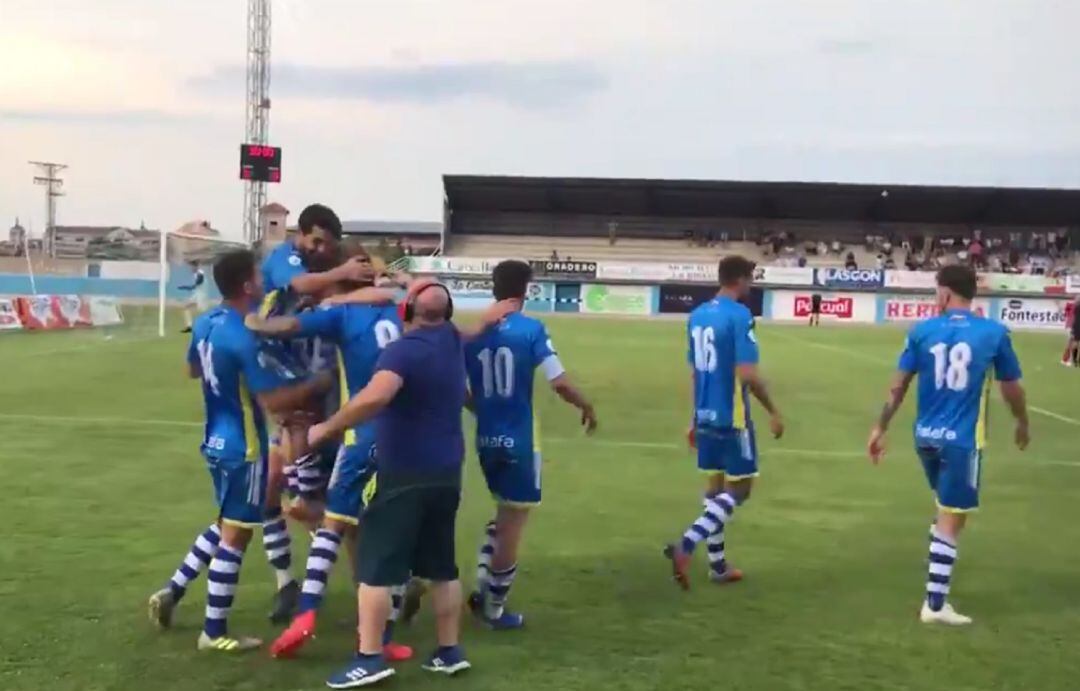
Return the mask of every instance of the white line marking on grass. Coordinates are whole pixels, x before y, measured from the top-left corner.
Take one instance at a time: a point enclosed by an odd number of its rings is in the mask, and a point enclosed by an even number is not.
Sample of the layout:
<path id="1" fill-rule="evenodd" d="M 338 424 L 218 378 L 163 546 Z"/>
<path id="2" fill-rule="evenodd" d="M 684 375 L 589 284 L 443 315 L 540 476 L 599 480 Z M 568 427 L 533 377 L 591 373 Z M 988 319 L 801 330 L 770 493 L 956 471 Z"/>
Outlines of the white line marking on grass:
<path id="1" fill-rule="evenodd" d="M 813 347 L 842 354 L 851 357 L 878 364 L 890 364 L 888 360 L 867 355 L 861 352 L 834 345 L 815 342 L 801 337 L 784 334 L 782 340 L 801 343 Z M 1080 426 L 1080 421 L 1034 405 L 1029 405 L 1028 408 L 1031 412 L 1075 426 Z"/>
<path id="2" fill-rule="evenodd" d="M 1035 406 L 1029 406 L 1029 410 L 1062 422 L 1076 426 L 1080 426 L 1080 420 L 1072 418 Z"/>
<path id="3" fill-rule="evenodd" d="M 202 427 L 204 423 L 177 420 L 151 419 L 112 417 L 98 417 L 41 415 L 8 413 L 0 413 L 0 420 L 52 423 L 92 424 L 113 425 L 130 425 L 135 424 L 169 426 L 176 427 Z"/>
<path id="4" fill-rule="evenodd" d="M 186 428 L 203 428 L 203 423 L 191 421 L 145 418 L 64 416 L 56 415 L 41 415 L 14 413 L 0 413 L 0 421 L 33 422 L 53 424 L 124 425 L 147 425 Z M 542 437 L 541 442 L 545 441 L 560 444 L 581 444 L 602 446 L 616 448 L 649 448 L 676 451 L 689 451 L 688 447 L 682 444 L 672 443 L 590 438 L 586 437 L 571 438 L 565 437 Z M 825 450 L 780 447 L 767 449 L 766 455 L 784 455 L 841 458 L 859 458 L 866 454 L 861 451 Z M 1038 463 L 1042 465 L 1080 467 L 1080 461 L 1043 460 Z M 1080 424 L 1080 421 L 1060 416 L 1065 421 L 1071 424 Z M 1052 417 L 1060 417 L 1053 413 Z"/>

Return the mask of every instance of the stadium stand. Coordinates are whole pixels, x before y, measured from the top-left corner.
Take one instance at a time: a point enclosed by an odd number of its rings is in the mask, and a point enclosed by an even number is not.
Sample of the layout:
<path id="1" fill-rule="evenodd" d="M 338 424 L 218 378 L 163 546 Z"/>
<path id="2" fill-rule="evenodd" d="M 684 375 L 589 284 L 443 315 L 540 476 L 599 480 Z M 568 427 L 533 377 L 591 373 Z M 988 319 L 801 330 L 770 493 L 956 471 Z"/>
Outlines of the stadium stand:
<path id="1" fill-rule="evenodd" d="M 712 181 L 504 177 L 500 176 L 445 176 L 446 255 L 640 261 L 700 261 L 736 251 L 760 262 L 794 265 L 932 269 L 945 263 L 965 261 L 988 270 L 1051 273 L 1073 268 L 1080 241 L 1080 193 L 1074 190 Z"/>

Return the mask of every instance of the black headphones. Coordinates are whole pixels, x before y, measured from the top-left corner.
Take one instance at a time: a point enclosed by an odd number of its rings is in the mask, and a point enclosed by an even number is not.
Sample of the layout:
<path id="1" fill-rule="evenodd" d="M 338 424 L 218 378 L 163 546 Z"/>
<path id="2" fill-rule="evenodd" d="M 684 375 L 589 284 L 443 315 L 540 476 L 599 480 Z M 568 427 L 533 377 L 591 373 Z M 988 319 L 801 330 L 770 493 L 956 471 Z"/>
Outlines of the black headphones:
<path id="1" fill-rule="evenodd" d="M 448 321 L 452 319 L 454 308 L 452 297 L 449 289 L 443 284 L 433 281 L 424 281 L 408 291 L 405 301 L 401 305 L 400 316 L 403 322 L 408 323 L 413 321 L 415 314 L 415 303 L 419 295 L 427 289 L 435 287 L 440 288 L 446 293 L 447 299 L 447 307 L 443 317 Z"/>

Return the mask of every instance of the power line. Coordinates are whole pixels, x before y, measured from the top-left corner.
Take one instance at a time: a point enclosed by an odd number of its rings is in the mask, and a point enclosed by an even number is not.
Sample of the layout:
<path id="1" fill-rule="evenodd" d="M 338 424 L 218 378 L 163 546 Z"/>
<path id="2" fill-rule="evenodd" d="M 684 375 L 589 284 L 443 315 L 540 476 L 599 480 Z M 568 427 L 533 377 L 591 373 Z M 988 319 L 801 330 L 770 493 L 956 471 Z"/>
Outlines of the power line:
<path id="1" fill-rule="evenodd" d="M 62 171 L 68 168 L 68 165 L 53 162 L 29 161 L 29 164 L 35 166 L 40 174 L 33 177 L 34 184 L 45 187 L 46 215 L 46 223 L 44 239 L 45 251 L 51 256 L 55 255 L 56 199 L 65 194 L 62 190 L 64 180 L 57 176 Z"/>

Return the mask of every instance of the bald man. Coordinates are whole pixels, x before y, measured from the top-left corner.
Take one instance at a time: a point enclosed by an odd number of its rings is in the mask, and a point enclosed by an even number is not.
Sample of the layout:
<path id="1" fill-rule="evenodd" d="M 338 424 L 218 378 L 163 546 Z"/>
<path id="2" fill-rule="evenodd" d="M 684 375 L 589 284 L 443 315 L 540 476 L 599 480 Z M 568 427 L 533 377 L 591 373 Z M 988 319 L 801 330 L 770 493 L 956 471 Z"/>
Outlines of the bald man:
<path id="1" fill-rule="evenodd" d="M 414 283 L 406 297 L 404 335 L 382 351 L 369 384 L 327 421 L 310 429 L 309 441 L 316 446 L 365 420 L 375 417 L 377 483 L 375 493 L 365 509 L 358 554 L 360 628 L 359 651 L 355 658 L 326 682 L 334 689 L 372 684 L 395 673 L 382 656 L 383 630 L 390 608 L 390 587 L 407 581 L 410 575 L 430 581 L 437 626 L 438 647 L 423 666 L 425 670 L 452 675 L 470 666 L 458 642 L 462 593 L 456 563 L 454 535 L 460 492 L 464 442 L 461 411 L 467 397 L 461 335 L 450 321 L 451 305 L 447 288 L 434 282 Z"/>

